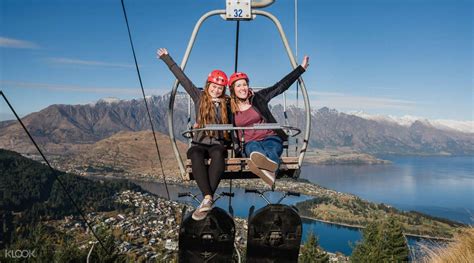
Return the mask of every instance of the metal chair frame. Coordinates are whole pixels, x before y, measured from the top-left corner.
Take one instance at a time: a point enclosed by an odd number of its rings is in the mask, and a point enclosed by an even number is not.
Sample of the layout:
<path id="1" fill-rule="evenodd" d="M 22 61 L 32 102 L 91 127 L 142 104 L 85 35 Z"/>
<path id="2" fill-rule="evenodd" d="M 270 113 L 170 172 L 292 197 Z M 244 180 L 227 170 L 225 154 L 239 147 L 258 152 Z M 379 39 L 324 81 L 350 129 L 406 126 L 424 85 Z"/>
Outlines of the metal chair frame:
<path id="1" fill-rule="evenodd" d="M 311 123 L 310 104 L 306 88 L 302 76 L 298 80 L 300 90 L 303 96 L 306 116 L 305 121 L 305 127 L 303 133 L 303 141 L 299 151 L 296 157 L 282 157 L 283 162 L 279 169 L 282 171 L 292 171 L 288 176 L 297 178 L 307 149 L 309 140 Z M 168 119 L 169 135 L 171 143 L 180 171 L 181 175 L 184 180 L 192 180 L 187 163 L 183 162 L 179 153 L 173 128 L 173 122 L 174 102 L 179 82 L 176 78 L 172 89 L 169 104 Z M 246 166 L 247 158 L 227 158 L 226 163 L 227 167 L 226 172 L 223 178 L 240 178 L 244 174 L 243 178 L 249 178 L 254 177 L 248 170 Z M 199 30 L 204 21 L 210 17 L 219 15 L 225 19 L 226 10 L 213 10 L 203 15 L 197 22 L 192 33 L 180 66 L 183 72 L 185 68 Z M 251 10 L 252 16 L 250 20 L 252 20 L 257 16 L 261 16 L 266 17 L 274 23 L 278 30 L 292 67 L 296 68 L 298 65 L 294 57 L 283 29 L 278 19 L 270 13 L 262 10 Z M 238 129 L 242 130 L 245 127 L 235 127 L 231 129 Z M 285 111 L 286 109 L 286 94 L 285 97 Z M 247 127 L 244 129 L 256 129 Z M 190 104 L 187 110 L 190 111 Z"/>

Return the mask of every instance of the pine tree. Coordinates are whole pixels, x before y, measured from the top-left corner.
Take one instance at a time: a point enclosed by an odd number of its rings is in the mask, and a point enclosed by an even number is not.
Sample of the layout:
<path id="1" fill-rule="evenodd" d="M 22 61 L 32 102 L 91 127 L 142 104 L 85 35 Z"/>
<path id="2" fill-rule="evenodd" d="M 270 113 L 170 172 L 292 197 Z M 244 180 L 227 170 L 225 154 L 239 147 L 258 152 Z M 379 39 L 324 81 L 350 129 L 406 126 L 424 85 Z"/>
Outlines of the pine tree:
<path id="1" fill-rule="evenodd" d="M 395 262 L 408 262 L 409 250 L 406 240 L 403 234 L 402 227 L 401 223 L 394 217 L 390 217 L 383 223 L 384 236 L 383 243 L 384 241 L 383 250 L 383 257 L 384 261 Z"/>
<path id="2" fill-rule="evenodd" d="M 384 221 L 368 223 L 370 224 L 363 230 L 363 236 L 361 241 L 357 243 L 351 256 L 351 262 L 404 262 L 408 261 L 409 250 L 403 233 L 401 224 L 393 217 L 390 217 Z"/>
<path id="3" fill-rule="evenodd" d="M 377 262 L 381 258 L 379 249 L 378 245 L 379 235 L 379 224 L 375 222 L 370 222 L 367 226 L 362 233 L 362 240 L 356 244 L 356 246 L 353 251 L 351 257 L 351 262 Z"/>
<path id="4" fill-rule="evenodd" d="M 313 234 L 315 233 L 311 233 L 308 237 L 307 241 L 303 247 L 301 249 L 301 256 L 299 256 L 299 262 L 304 263 L 316 262 L 318 263 L 329 262 L 329 257 L 327 253 L 319 247 L 319 243 L 317 237 Z"/>

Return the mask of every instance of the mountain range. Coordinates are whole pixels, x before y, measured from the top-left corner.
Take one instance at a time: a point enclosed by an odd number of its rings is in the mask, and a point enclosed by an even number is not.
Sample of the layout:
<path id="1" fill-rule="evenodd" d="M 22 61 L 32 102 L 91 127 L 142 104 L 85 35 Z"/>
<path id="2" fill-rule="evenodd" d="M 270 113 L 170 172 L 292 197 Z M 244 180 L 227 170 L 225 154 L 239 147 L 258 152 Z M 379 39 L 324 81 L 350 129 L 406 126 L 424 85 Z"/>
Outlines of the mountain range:
<path id="1" fill-rule="evenodd" d="M 349 112 L 350 115 L 354 115 L 365 119 L 374 120 L 380 122 L 385 122 L 394 123 L 398 124 L 402 126 L 411 126 L 414 122 L 419 121 L 423 122 L 428 125 L 434 126 L 436 128 L 444 130 L 458 131 L 466 133 L 474 133 L 474 121 L 463 121 L 451 120 L 443 119 L 429 120 L 425 118 L 415 116 L 407 115 L 400 117 L 389 115 L 373 115 L 358 111 L 354 112 Z"/>
<path id="2" fill-rule="evenodd" d="M 389 118 L 372 118 L 355 114 L 344 113 L 326 107 L 311 111 L 311 134 L 309 143 L 310 149 L 317 149 L 328 148 L 332 149 L 343 148 L 373 154 L 459 155 L 474 155 L 474 133 L 460 131 L 450 128 L 443 128 L 427 121 L 415 120 L 408 124 L 395 121 L 389 121 Z M 22 120 L 35 139 L 49 154 L 66 154 L 70 151 L 74 151 L 86 144 L 93 144 L 120 132 L 133 132 L 151 129 L 143 99 L 124 100 L 112 99 L 103 99 L 95 103 L 80 105 L 67 105 L 59 104 L 51 105 L 41 111 L 32 113 L 26 116 Z M 9 149 L 24 153 L 37 153 L 18 123 L 14 121 L 2 121 L 0 125 L 0 148 Z M 153 124 L 156 131 L 164 134 L 168 133 L 167 113 L 170 96 L 168 94 L 161 96 L 151 96 L 146 98 L 150 108 Z M 174 114 L 175 132 L 178 139 L 185 141 L 179 134 L 186 129 L 188 116 L 187 111 L 187 96 L 180 92 L 175 100 Z M 290 125 L 302 127 L 305 119 L 304 110 L 290 105 L 287 109 L 287 121 Z M 285 123 L 283 108 L 280 104 L 272 106 L 272 111 L 280 123 Z"/>

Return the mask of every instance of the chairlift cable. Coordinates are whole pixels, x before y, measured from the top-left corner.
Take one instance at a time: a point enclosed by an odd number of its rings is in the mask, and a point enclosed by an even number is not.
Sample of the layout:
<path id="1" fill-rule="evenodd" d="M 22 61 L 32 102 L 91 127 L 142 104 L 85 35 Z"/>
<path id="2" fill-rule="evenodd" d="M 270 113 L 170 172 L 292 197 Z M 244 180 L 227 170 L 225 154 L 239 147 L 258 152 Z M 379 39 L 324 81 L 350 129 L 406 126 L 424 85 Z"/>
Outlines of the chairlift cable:
<path id="1" fill-rule="evenodd" d="M 122 7 L 128 31 L 129 40 L 131 45 L 132 50 L 135 64 L 142 93 L 147 112 L 151 127 L 155 144 L 157 152 L 159 162 L 163 177 L 163 181 L 166 189 L 167 195 L 168 200 L 170 200 L 170 196 L 169 191 L 167 185 L 166 178 L 162 162 L 162 160 L 157 140 L 155 133 L 154 126 L 152 120 L 145 93 L 139 69 L 132 39 L 129 25 L 125 7 L 124 2 L 124 0 L 121 0 Z"/>
<path id="2" fill-rule="evenodd" d="M 113 251 L 109 251 L 105 246 L 101 240 L 97 235 L 93 229 L 92 226 L 87 219 L 84 213 L 75 201 L 71 195 L 69 191 L 64 184 L 57 174 L 57 172 L 51 165 L 28 130 L 17 114 L 13 107 L 8 100 L 2 91 L 0 91 L 1 95 L 15 116 L 17 120 L 21 125 L 23 129 L 26 133 L 43 159 L 46 164 L 50 169 L 52 173 L 55 178 L 59 183 L 61 187 L 64 191 L 69 200 L 73 205 L 96 239 L 104 250 L 109 253 L 116 253 Z"/>

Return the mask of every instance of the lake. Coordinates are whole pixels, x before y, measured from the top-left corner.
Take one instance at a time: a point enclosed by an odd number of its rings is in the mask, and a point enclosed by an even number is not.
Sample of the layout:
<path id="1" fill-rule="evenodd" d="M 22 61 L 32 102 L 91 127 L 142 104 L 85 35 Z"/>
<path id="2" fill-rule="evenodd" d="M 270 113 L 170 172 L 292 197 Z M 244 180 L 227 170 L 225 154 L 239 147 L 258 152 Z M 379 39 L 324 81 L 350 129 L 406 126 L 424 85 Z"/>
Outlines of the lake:
<path id="1" fill-rule="evenodd" d="M 340 165 L 328 166 L 312 165 L 302 169 L 301 177 L 319 185 L 342 192 L 351 193 L 370 201 L 388 204 L 403 210 L 415 210 L 435 216 L 446 218 L 468 224 L 472 224 L 474 215 L 474 157 L 435 157 L 401 156 L 378 156 L 380 158 L 392 161 L 390 165 Z"/>
<path id="2" fill-rule="evenodd" d="M 472 224 L 471 214 L 474 210 L 473 193 L 474 188 L 473 157 L 421 157 L 379 156 L 394 163 L 387 165 L 336 165 L 328 166 L 312 165 L 303 167 L 301 177 L 322 186 L 342 192 L 352 193 L 370 201 L 387 203 L 403 210 L 416 210 L 432 215 Z M 362 234 L 357 229 L 328 224 L 312 220 L 303 220 L 303 240 L 307 238 L 308 233 L 313 232 L 319 237 L 321 247 L 330 252 L 341 252 L 348 256 L 353 252 L 350 244 L 360 240 Z M 235 216 L 247 218 L 250 206 L 255 205 L 256 209 L 263 207 L 267 203 L 255 194 L 246 194 L 243 189 L 234 189 L 235 197 L 231 199 Z M 151 182 L 137 182 L 145 189 L 158 195 L 165 196 L 164 184 Z M 199 193 L 197 188 L 188 189 L 180 186 L 170 185 L 169 189 L 172 200 L 178 200 L 177 193 L 189 191 Z M 292 204 L 306 200 L 312 197 L 303 195 L 299 197 L 288 197 L 281 203 Z M 416 248 L 421 242 L 427 242 L 426 240 L 411 238 L 407 238 L 413 252 Z M 273 202 L 277 202 L 283 193 L 270 192 L 265 195 Z M 227 197 L 217 201 L 216 205 L 227 210 L 229 203 Z M 192 203 L 191 198 L 180 198 L 181 201 Z M 227 187 L 216 192 L 228 191 Z"/>

